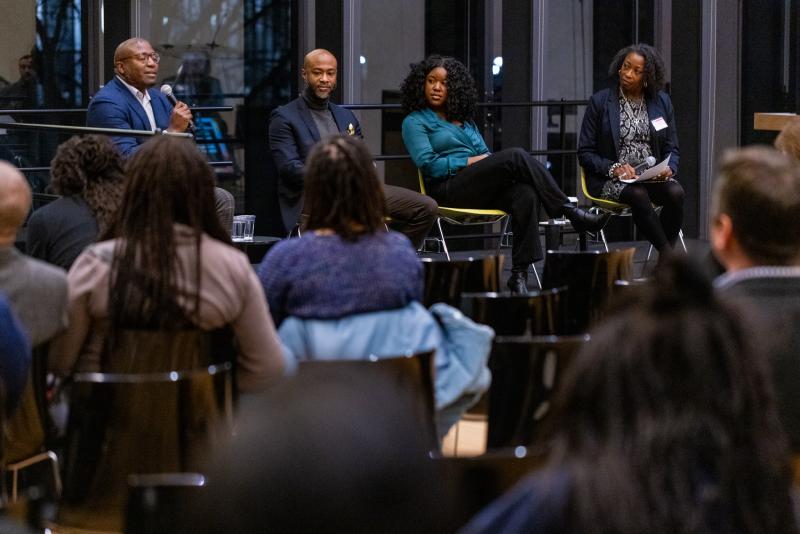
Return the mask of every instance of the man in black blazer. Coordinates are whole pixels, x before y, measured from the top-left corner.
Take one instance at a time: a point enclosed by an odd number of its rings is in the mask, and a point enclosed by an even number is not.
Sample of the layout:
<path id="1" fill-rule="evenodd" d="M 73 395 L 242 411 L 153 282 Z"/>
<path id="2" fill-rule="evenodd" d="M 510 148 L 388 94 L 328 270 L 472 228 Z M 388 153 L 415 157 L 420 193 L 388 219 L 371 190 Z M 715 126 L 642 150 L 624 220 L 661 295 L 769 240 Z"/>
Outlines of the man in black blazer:
<path id="1" fill-rule="evenodd" d="M 341 133 L 363 137 L 359 122 L 351 111 L 329 101 L 330 94 L 336 88 L 337 60 L 328 50 L 318 49 L 310 52 L 305 56 L 302 74 L 306 87 L 300 96 L 287 104 L 276 109 L 272 114 L 269 127 L 269 144 L 279 175 L 279 197 L 284 225 L 289 231 L 297 224 L 302 207 L 303 176 L 306 159 L 313 145 L 326 136 Z M 405 188 L 388 185 L 384 185 L 388 213 L 394 225 L 410 239 L 415 247 L 419 248 L 435 220 L 438 207 L 433 199 Z"/>
<path id="2" fill-rule="evenodd" d="M 773 379 L 781 417 L 793 452 L 800 452 L 800 216 L 800 163 L 770 148 L 764 147 L 749 147 L 727 152 L 722 160 L 714 191 L 710 232 L 712 250 L 727 272 L 716 279 L 715 284 L 720 293 L 743 304 L 755 314 L 756 332 L 764 336 L 757 342 L 766 348 L 771 359 Z"/>

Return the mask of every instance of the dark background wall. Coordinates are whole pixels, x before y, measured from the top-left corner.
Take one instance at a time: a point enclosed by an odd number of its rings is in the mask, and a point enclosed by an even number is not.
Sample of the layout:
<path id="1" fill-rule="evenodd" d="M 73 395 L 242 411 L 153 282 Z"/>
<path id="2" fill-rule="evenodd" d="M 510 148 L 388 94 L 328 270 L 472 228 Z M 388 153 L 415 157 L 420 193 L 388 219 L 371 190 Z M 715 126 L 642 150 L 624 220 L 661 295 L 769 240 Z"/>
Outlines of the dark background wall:
<path id="1" fill-rule="evenodd" d="M 701 37 L 702 15 L 700 2 L 693 0 L 673 0 L 673 27 L 679 27 L 681 31 L 673 33 L 672 42 L 671 83 L 669 89 L 675 112 L 680 151 L 680 163 L 679 178 L 685 190 L 684 232 L 687 236 L 696 237 L 698 230 L 699 208 L 699 138 L 701 50 Z"/>

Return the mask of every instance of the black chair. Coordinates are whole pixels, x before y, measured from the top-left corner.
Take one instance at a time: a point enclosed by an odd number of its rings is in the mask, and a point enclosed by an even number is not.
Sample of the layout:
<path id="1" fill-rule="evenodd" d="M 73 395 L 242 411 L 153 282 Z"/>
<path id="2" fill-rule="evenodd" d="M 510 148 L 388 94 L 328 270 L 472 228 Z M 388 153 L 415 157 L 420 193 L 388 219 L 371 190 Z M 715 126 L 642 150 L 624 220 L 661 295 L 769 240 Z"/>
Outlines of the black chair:
<path id="1" fill-rule="evenodd" d="M 370 377 L 377 381 L 391 385 L 394 389 L 392 397 L 410 409 L 419 423 L 420 431 L 424 433 L 431 450 L 438 449 L 438 442 L 435 421 L 435 411 L 433 377 L 433 352 L 426 352 L 407 356 L 385 358 L 326 360 L 300 361 L 298 372 L 306 374 L 315 373 L 323 377 L 331 377 L 335 375 L 342 380 Z"/>
<path id="2" fill-rule="evenodd" d="M 555 288 L 521 295 L 503 294 L 494 292 L 478 293 L 463 293 L 461 297 L 461 310 L 476 322 L 487 325 L 493 328 L 497 336 L 546 335 L 557 335 L 565 332 L 567 325 L 567 306 L 568 294 L 566 288 Z"/>
<path id="3" fill-rule="evenodd" d="M 437 302 L 443 302 L 459 308 L 462 293 L 469 292 L 500 292 L 502 288 L 500 277 L 503 270 L 504 256 L 487 256 L 482 258 L 471 258 L 456 260 L 442 260 L 430 258 L 423 258 L 424 274 L 424 291 L 423 302 L 426 307 Z"/>
<path id="4" fill-rule="evenodd" d="M 232 433 L 232 367 L 229 362 L 217 366 L 192 370 L 139 374 L 115 373 L 78 373 L 73 378 L 64 464 L 64 489 L 56 523 L 60 526 L 99 530 L 121 531 L 128 490 L 128 475 L 135 474 L 198 472 L 203 455 Z"/>
<path id="5" fill-rule="evenodd" d="M 206 476 L 198 473 L 166 473 L 167 474 L 131 475 L 128 479 L 129 494 L 125 517 L 125 534 L 157 534 L 180 531 L 183 526 L 183 515 L 192 502 L 201 497 L 207 486 Z"/>
<path id="6" fill-rule="evenodd" d="M 433 459 L 442 476 L 449 481 L 453 504 L 451 508 L 451 531 L 455 531 L 462 527 L 474 516 L 492 502 L 509 490 L 524 477 L 545 465 L 547 458 L 546 452 L 531 450 L 521 446 L 513 449 L 504 449 L 491 451 L 477 457 L 437 457 Z"/>
<path id="7" fill-rule="evenodd" d="M 592 323 L 600 317 L 608 296 L 612 293 L 616 280 L 628 280 L 632 279 L 634 248 L 606 251 L 547 251 L 543 280 L 543 288 L 554 288 L 566 286 L 569 290 L 568 305 L 569 325 L 566 333 L 575 334 L 586 332 Z"/>
<path id="8" fill-rule="evenodd" d="M 59 461 L 55 451 L 55 432 L 47 410 L 46 390 L 47 360 L 48 344 L 43 344 L 34 349 L 27 383 L 18 406 L 5 422 L 3 430 L 4 466 L 9 478 L 10 494 L 10 502 L 15 502 L 24 489 L 36 486 L 38 494 L 46 494 L 49 499 L 57 500 L 61 492 L 61 483 Z"/>
<path id="9" fill-rule="evenodd" d="M 534 439 L 536 430 L 549 412 L 550 401 L 564 372 L 570 365 L 581 346 L 590 338 L 585 336 L 527 336 L 495 338 L 489 364 L 492 374 L 492 383 L 489 391 L 487 449 L 529 445 Z"/>

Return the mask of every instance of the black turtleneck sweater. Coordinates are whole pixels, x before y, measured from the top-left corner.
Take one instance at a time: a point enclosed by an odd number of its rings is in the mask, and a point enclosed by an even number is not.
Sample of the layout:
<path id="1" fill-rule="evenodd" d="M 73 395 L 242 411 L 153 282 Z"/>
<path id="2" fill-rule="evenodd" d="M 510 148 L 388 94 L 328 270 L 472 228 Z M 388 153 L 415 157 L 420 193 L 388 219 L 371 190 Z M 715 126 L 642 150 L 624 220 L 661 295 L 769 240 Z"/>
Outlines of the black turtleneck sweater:
<path id="1" fill-rule="evenodd" d="M 301 95 L 308 107 L 318 131 L 321 139 L 323 139 L 329 136 L 338 134 L 339 130 L 331 112 L 328 106 L 328 99 L 319 99 L 307 86 Z"/>

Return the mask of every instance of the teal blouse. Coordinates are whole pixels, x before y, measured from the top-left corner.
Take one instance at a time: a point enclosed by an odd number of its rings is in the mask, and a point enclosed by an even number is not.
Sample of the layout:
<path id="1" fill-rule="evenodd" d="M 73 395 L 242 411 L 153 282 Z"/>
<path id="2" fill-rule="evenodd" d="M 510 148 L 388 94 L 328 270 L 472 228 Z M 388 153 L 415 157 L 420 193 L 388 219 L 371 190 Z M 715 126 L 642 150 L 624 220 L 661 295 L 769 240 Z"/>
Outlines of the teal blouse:
<path id="1" fill-rule="evenodd" d="M 461 127 L 442 119 L 431 108 L 410 113 L 404 120 L 402 126 L 402 135 L 404 143 L 415 165 L 421 170 L 426 183 L 436 183 L 444 181 L 467 165 L 467 158 L 490 152 L 473 121 L 467 122 Z"/>

